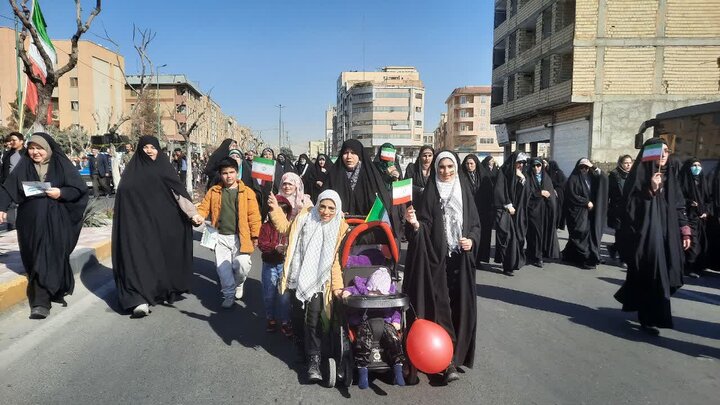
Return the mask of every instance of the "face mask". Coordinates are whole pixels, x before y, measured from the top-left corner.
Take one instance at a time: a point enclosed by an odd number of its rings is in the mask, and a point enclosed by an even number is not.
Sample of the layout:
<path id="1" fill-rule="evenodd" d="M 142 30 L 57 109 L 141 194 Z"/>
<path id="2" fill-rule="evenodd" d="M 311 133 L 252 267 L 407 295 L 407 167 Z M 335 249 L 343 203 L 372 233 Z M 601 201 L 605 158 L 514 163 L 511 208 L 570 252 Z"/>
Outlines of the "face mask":
<path id="1" fill-rule="evenodd" d="M 701 173 L 702 169 L 701 167 L 697 166 L 692 166 L 691 168 L 691 172 L 693 176 L 697 176 Z"/>

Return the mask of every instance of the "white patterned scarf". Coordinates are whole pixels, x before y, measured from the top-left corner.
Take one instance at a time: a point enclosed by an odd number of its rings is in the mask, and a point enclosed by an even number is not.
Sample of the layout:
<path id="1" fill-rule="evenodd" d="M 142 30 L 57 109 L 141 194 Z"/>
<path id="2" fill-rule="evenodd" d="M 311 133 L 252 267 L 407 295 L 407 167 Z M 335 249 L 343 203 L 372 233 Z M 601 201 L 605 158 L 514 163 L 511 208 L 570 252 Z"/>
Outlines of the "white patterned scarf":
<path id="1" fill-rule="evenodd" d="M 342 203 L 339 194 L 332 190 L 327 190 L 318 195 L 317 204 L 305 218 L 302 224 L 298 224 L 299 228 L 299 234 L 289 271 L 297 276 L 297 284 L 296 297 L 303 303 L 310 300 L 316 293 L 322 292 L 331 274 L 332 266 L 337 255 L 336 248 L 339 230 L 343 218 Z M 335 215 L 328 223 L 323 223 L 320 217 L 319 209 L 320 201 L 328 199 L 332 200 L 336 207 Z"/>
<path id="2" fill-rule="evenodd" d="M 460 251 L 459 241 L 462 237 L 463 221 L 463 210 L 462 193 L 458 170 L 458 163 L 455 157 L 451 152 L 445 151 L 439 153 L 434 161 L 435 169 L 435 180 L 440 198 L 441 208 L 443 212 L 443 216 L 445 232 L 448 249 L 448 256 L 454 252 Z M 451 159 L 455 166 L 455 175 L 452 181 L 445 182 L 441 181 L 438 172 L 439 163 L 446 158 Z"/>

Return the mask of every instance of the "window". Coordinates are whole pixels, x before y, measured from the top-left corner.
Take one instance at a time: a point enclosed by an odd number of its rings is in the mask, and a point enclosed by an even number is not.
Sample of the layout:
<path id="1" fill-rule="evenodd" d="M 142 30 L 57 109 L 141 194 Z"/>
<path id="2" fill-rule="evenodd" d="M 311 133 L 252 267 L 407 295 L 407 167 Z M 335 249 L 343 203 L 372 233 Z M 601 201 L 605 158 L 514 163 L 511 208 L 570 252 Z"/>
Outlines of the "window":
<path id="1" fill-rule="evenodd" d="M 73 88 L 77 88 L 78 86 L 78 78 L 76 77 L 71 77 L 69 78 L 70 82 L 70 87 Z"/>
<path id="2" fill-rule="evenodd" d="M 422 99 L 423 97 L 422 93 L 416 93 L 415 96 L 416 99 Z"/>
<path id="3" fill-rule="evenodd" d="M 74 111 L 79 111 L 79 102 L 77 101 L 71 101 L 71 110 Z"/>
<path id="4" fill-rule="evenodd" d="M 415 121 L 415 126 L 418 127 L 422 127 L 422 121 L 418 120 Z"/>
<path id="5" fill-rule="evenodd" d="M 467 97 L 465 96 L 461 96 L 460 99 L 460 104 L 466 104 L 467 102 Z"/>
<path id="6" fill-rule="evenodd" d="M 407 93 L 387 92 L 378 92 L 375 94 L 376 98 L 408 98 L 408 94 Z"/>
<path id="7" fill-rule="evenodd" d="M 479 143 L 484 144 L 493 144 L 495 143 L 495 139 L 494 138 L 486 137 L 480 137 L 479 139 Z"/>
<path id="8" fill-rule="evenodd" d="M 415 112 L 422 112 L 422 107 L 415 107 Z"/>
<path id="9" fill-rule="evenodd" d="M 371 94 L 373 93 L 359 93 L 353 95 L 353 98 L 360 99 L 366 99 L 370 98 L 371 99 L 373 95 Z"/>
<path id="10" fill-rule="evenodd" d="M 480 110 L 480 115 L 482 116 L 486 116 L 486 111 L 488 111 L 484 108 Z"/>

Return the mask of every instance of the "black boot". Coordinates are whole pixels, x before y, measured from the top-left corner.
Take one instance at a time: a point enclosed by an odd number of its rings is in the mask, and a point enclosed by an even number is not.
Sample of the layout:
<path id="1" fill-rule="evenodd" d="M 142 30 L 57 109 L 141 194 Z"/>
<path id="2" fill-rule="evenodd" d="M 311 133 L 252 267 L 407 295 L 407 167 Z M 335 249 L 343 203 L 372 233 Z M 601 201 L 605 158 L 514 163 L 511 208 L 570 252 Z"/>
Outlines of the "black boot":
<path id="1" fill-rule="evenodd" d="M 308 358 L 308 367 L 307 376 L 310 383 L 319 382 L 322 380 L 322 375 L 320 369 L 320 355 L 310 355 Z"/>
<path id="2" fill-rule="evenodd" d="M 44 319 L 48 316 L 50 311 L 49 308 L 48 308 L 41 306 L 35 306 L 31 308 L 30 320 L 31 319 Z"/>

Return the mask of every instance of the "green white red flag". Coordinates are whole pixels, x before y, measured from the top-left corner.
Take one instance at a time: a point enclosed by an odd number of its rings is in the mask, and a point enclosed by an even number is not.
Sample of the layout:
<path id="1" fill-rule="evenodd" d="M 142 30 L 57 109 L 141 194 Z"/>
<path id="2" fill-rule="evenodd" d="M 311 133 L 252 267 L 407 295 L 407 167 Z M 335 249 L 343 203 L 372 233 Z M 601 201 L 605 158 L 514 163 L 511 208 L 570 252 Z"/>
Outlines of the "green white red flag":
<path id="1" fill-rule="evenodd" d="M 390 220 L 387 211 L 384 206 L 381 199 L 376 194 L 376 198 L 367 217 L 365 221 L 368 222 L 381 221 L 390 224 Z"/>
<path id="2" fill-rule="evenodd" d="M 260 157 L 254 157 L 252 165 L 252 172 L 251 176 L 254 178 L 265 181 L 273 181 L 274 179 L 275 168 L 276 160 L 268 159 Z"/>
<path id="3" fill-rule="evenodd" d="M 412 200 L 412 178 L 408 178 L 408 179 L 396 181 L 392 183 L 392 187 L 393 205 L 399 205 L 413 201 Z"/>
<path id="4" fill-rule="evenodd" d="M 47 77 L 47 66 L 37 47 L 42 47 L 53 65 L 57 64 L 57 53 L 47 33 L 47 26 L 39 4 L 38 0 L 33 0 L 31 10 L 30 21 L 38 35 L 39 43 L 35 43 L 31 36 L 28 54 L 32 67 L 32 72 L 41 77 L 43 84 Z M 37 112 L 38 98 L 37 88 L 33 82 L 28 79 L 25 97 L 25 103 L 33 112 Z M 51 121 L 51 106 L 48 107 L 48 121 Z"/>
<path id="5" fill-rule="evenodd" d="M 643 162 L 660 160 L 661 159 L 664 143 L 654 143 L 656 144 L 651 144 L 644 147 L 642 156 L 641 161 Z"/>
<path id="6" fill-rule="evenodd" d="M 395 161 L 396 150 L 394 148 L 384 147 L 382 147 L 380 153 L 380 159 L 384 161 L 393 162 Z"/>

